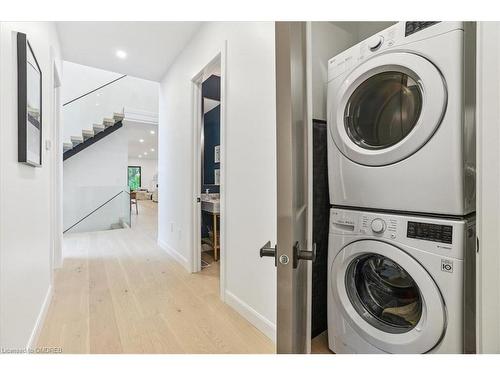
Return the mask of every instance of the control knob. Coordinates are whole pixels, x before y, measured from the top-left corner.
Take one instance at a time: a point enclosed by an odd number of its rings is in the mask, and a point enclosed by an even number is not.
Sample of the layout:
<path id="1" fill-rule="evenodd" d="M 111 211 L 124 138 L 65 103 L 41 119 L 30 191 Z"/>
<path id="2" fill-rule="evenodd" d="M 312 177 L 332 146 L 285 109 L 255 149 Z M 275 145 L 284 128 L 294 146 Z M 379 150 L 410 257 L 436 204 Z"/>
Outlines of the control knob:
<path id="1" fill-rule="evenodd" d="M 371 223 L 371 228 L 374 233 L 383 233 L 386 227 L 385 221 L 379 218 L 375 218 Z"/>
<path id="2" fill-rule="evenodd" d="M 373 37 L 368 40 L 368 47 L 372 52 L 378 50 L 381 46 L 384 40 L 383 36 L 378 35 Z"/>

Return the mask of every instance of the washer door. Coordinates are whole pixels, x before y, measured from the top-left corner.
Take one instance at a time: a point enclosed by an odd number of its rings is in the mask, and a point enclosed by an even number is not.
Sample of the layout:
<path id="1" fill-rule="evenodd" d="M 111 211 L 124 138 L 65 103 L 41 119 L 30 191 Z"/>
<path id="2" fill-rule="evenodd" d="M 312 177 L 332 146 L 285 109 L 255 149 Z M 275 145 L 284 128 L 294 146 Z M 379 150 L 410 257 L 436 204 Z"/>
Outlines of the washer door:
<path id="1" fill-rule="evenodd" d="M 333 297 L 344 317 L 355 331 L 365 340 L 379 349 L 389 353 L 425 353 L 437 345 L 444 334 L 446 326 L 446 317 L 444 303 L 438 288 L 429 274 L 417 261 L 399 248 L 383 242 L 371 240 L 361 240 L 346 246 L 335 258 L 331 267 Z"/>
<path id="2" fill-rule="evenodd" d="M 432 136 L 440 124 L 446 108 L 447 100 L 446 87 L 441 74 L 437 68 L 425 58 L 414 54 L 402 52 L 395 52 L 376 56 L 352 71 L 343 82 L 332 102 L 329 121 L 331 134 L 337 147 L 347 158 L 359 164 L 370 166 L 380 166 L 392 164 L 409 157 L 421 148 Z"/>

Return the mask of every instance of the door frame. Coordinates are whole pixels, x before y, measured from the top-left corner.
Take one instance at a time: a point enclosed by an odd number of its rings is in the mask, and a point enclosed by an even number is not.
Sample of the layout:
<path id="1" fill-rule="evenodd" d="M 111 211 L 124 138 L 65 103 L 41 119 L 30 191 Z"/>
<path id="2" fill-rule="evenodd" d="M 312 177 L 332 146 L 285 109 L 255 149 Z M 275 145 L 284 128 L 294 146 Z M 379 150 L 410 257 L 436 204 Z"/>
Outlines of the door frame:
<path id="1" fill-rule="evenodd" d="M 313 242 L 313 180 L 313 101 L 312 94 L 313 90 L 312 79 L 313 62 L 312 51 L 312 22 L 308 21 L 306 24 L 306 88 L 308 137 L 307 150 L 308 163 L 307 167 L 308 193 L 308 200 L 307 227 L 307 238 L 308 246 L 312 246 Z M 307 308 L 306 347 L 306 353 L 311 354 L 312 338 L 312 286 L 313 262 L 307 262 Z"/>
<path id="2" fill-rule="evenodd" d="M 500 265 L 500 236 L 498 230 L 500 226 L 500 199 L 498 193 L 500 189 L 500 170 L 498 166 L 500 161 L 500 132 L 499 123 L 500 111 L 498 105 L 500 98 L 500 76 L 498 72 L 500 57 L 497 51 L 500 44 L 500 22 L 477 22 L 477 51 L 476 55 L 477 67 L 477 79 L 476 83 L 477 99 L 476 119 L 477 127 L 476 149 L 477 153 L 477 237 L 478 241 L 476 278 L 477 308 L 477 353 L 500 353 L 500 322 L 497 317 L 500 310 L 500 276 L 498 272 Z"/>
<path id="3" fill-rule="evenodd" d="M 219 229 L 220 233 L 219 254 L 220 269 L 219 280 L 219 292 L 221 301 L 225 301 L 226 279 L 226 224 L 227 220 L 226 207 L 226 169 L 227 165 L 226 154 L 226 136 L 227 132 L 226 121 L 226 87 L 227 67 L 226 63 L 227 49 L 227 42 L 226 40 L 216 53 L 191 79 L 192 95 L 192 127 L 193 131 L 192 148 L 193 165 L 192 206 L 192 238 L 190 272 L 201 272 L 201 205 L 197 200 L 201 195 L 201 134 L 203 122 L 203 113 L 201 113 L 202 95 L 202 89 L 201 85 L 208 72 L 212 71 L 216 65 L 220 68 L 220 182 L 219 188 L 220 192 L 220 222 Z"/>
<path id="4" fill-rule="evenodd" d="M 51 245 L 52 249 L 51 260 L 51 277 L 53 277 L 53 270 L 62 267 L 63 259 L 63 170 L 62 135 L 61 116 L 62 106 L 61 99 L 62 77 L 59 67 L 55 59 L 55 54 L 51 47 L 50 55 L 51 54 L 52 67 L 53 96 L 52 109 L 54 122 L 51 130 L 52 134 L 53 144 L 51 145 L 52 151 L 50 179 L 52 186 L 50 200 L 52 229 L 51 230 Z"/>

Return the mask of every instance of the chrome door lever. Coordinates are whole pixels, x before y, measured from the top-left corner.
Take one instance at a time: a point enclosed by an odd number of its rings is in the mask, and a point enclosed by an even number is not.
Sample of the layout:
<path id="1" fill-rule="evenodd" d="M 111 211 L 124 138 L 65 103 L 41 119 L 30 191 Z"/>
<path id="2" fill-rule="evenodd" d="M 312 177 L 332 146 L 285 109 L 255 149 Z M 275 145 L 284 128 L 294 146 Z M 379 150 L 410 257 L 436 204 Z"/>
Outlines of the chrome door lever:
<path id="1" fill-rule="evenodd" d="M 297 268 L 299 260 L 306 260 L 314 262 L 316 259 L 316 243 L 312 243 L 312 251 L 305 250 L 301 250 L 300 247 L 299 242 L 297 241 L 294 246 L 293 251 L 293 268 Z"/>
<path id="2" fill-rule="evenodd" d="M 276 245 L 273 247 L 271 247 L 271 241 L 269 241 L 262 247 L 261 247 L 259 252 L 261 258 L 264 257 L 273 257 L 275 261 L 275 267 L 277 264 L 276 254 L 277 252 L 277 245 Z"/>

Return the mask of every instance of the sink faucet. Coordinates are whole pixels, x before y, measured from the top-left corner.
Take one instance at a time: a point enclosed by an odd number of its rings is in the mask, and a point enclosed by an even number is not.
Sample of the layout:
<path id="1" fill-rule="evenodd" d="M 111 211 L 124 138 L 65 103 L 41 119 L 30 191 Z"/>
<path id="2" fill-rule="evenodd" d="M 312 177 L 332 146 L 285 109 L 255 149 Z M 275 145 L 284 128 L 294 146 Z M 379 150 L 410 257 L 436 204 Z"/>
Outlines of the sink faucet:
<path id="1" fill-rule="evenodd" d="M 205 191 L 206 194 L 208 195 L 210 193 L 210 189 L 207 188 Z"/>

